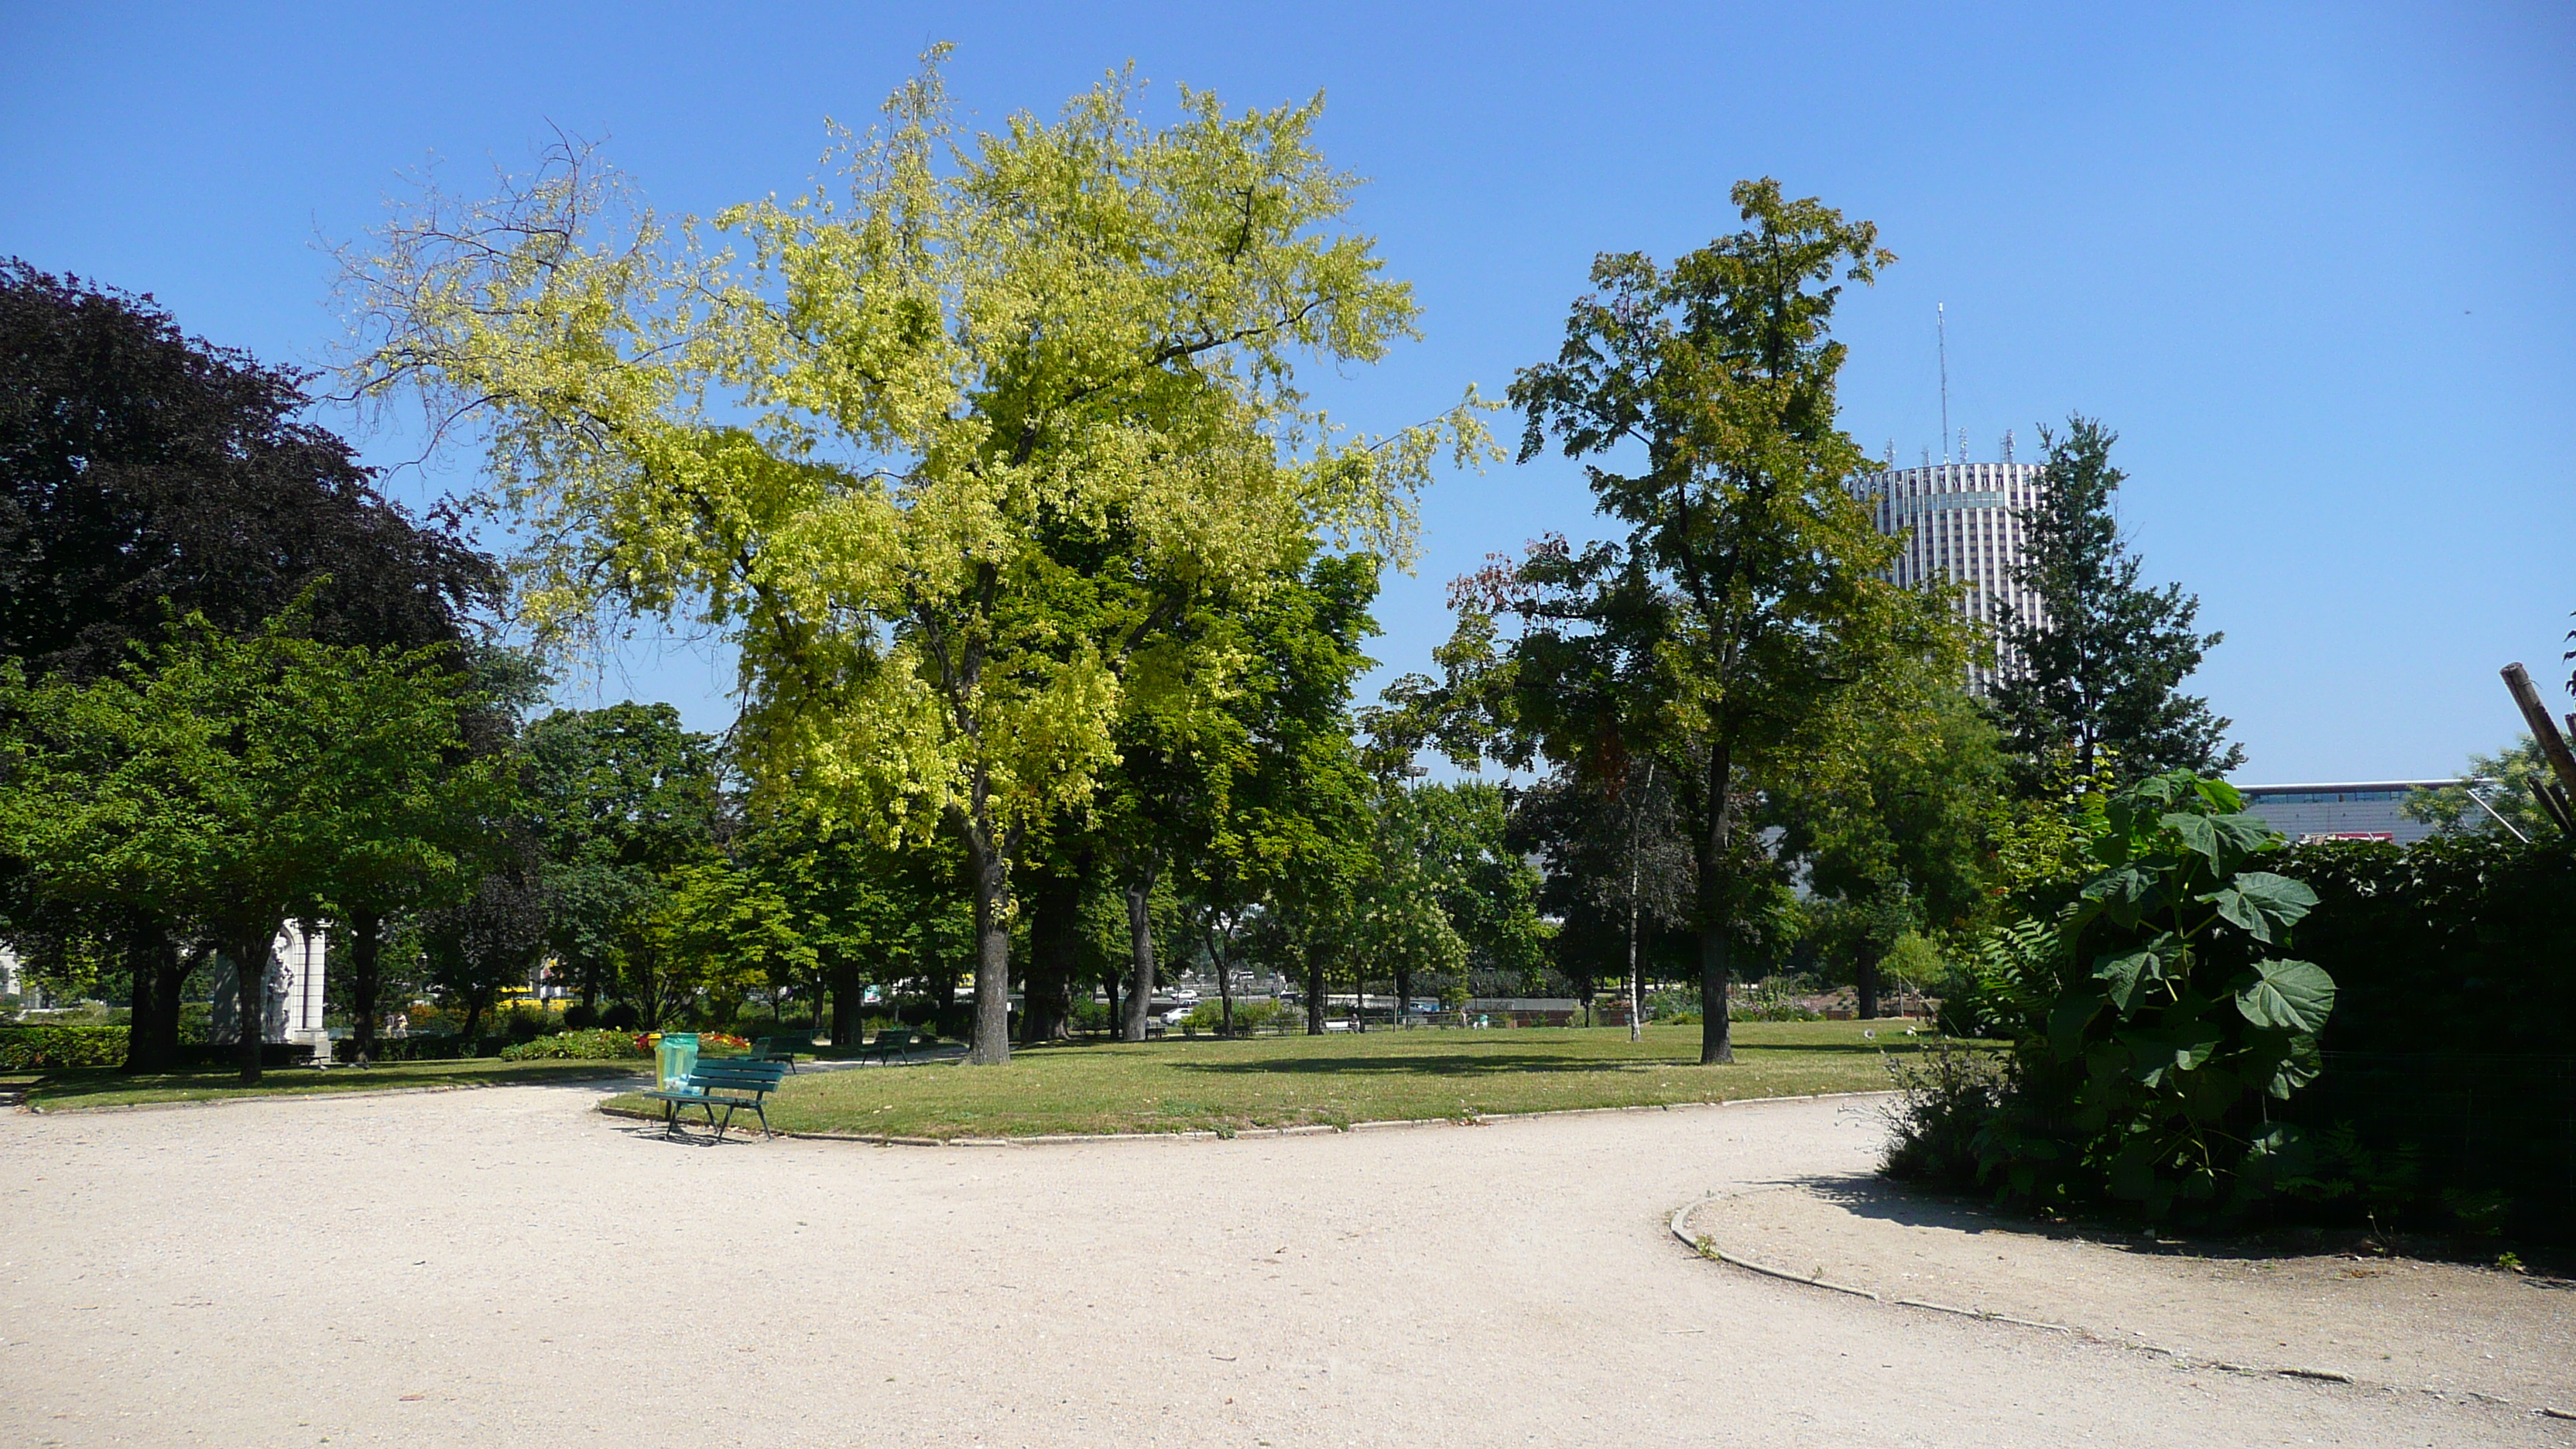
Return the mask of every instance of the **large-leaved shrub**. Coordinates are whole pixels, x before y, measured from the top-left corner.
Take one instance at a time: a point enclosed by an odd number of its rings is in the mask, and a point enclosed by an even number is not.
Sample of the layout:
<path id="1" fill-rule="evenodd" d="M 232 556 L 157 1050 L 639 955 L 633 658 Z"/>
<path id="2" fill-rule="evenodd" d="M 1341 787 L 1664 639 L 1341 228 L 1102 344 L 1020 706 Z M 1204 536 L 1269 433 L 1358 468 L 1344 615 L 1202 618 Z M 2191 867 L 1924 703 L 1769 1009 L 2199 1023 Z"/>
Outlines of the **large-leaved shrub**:
<path id="1" fill-rule="evenodd" d="M 2177 770 L 2134 784 L 2087 811 L 2094 872 L 2054 923 L 2024 923 L 1980 959 L 1989 1004 L 2015 1039 L 2014 1084 L 1977 1139 L 1980 1176 L 2010 1198 L 2045 1204 L 2102 1196 L 2133 1204 L 2152 1217 L 2227 1217 L 2282 1189 L 2312 1186 L 2310 1152 L 2298 1126 L 2272 1120 L 2269 1104 L 2287 1099 L 2318 1073 L 2318 1037 L 2335 1005 L 2336 984 L 2322 968 L 2287 955 L 2291 931 L 2317 901 L 2304 883 L 2256 866 L 2284 843 L 2226 784 Z"/>

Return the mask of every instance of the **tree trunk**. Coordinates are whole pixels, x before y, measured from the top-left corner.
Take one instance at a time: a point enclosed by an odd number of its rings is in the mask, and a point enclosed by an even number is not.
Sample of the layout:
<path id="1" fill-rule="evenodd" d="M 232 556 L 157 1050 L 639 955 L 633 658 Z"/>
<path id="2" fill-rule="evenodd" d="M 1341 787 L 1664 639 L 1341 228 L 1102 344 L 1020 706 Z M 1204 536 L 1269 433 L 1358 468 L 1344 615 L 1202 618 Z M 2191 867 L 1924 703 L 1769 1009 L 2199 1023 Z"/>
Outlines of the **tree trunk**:
<path id="1" fill-rule="evenodd" d="M 1641 1005 L 1641 978 L 1638 958 L 1639 898 L 1641 887 L 1641 861 L 1638 838 L 1642 800 L 1635 794 L 1630 795 L 1630 876 L 1628 896 L 1627 946 L 1628 950 L 1627 978 L 1629 1041 L 1636 1043 L 1642 1040 Z M 1657 762 L 1650 759 L 1645 779 L 1645 791 L 1652 791 Z"/>
<path id="2" fill-rule="evenodd" d="M 351 968 L 350 987 L 353 1015 L 353 1054 L 356 1065 L 369 1066 L 376 1051 L 380 1011 L 380 950 L 384 918 L 381 912 L 354 911 L 346 924 L 351 938 Z"/>
<path id="3" fill-rule="evenodd" d="M 181 992 L 188 965 L 161 923 L 137 917 L 130 925 L 126 940 L 128 965 L 132 976 L 132 1012 L 127 1057 L 122 1069 L 127 1072 L 158 1072 L 171 1070 L 176 1066 Z"/>
<path id="4" fill-rule="evenodd" d="M 1124 888 L 1130 931 L 1131 946 L 1129 984 L 1122 1011 L 1121 1038 L 1131 1043 L 1146 1041 L 1151 1002 L 1155 986 L 1156 967 L 1150 910 L 1151 894 L 1158 872 L 1157 864 L 1148 861 Z"/>
<path id="5" fill-rule="evenodd" d="M 1632 1044 L 1642 1040 L 1641 1010 L 1642 979 L 1638 948 L 1638 911 L 1632 874 L 1632 888 L 1629 906 L 1626 983 L 1629 1037 Z"/>
<path id="6" fill-rule="evenodd" d="M 465 1044 L 465 1050 L 470 1054 L 477 1054 L 479 1024 L 486 1008 L 484 995 L 478 992 L 467 997 L 467 1012 L 463 1025 L 462 1034 Z"/>
<path id="7" fill-rule="evenodd" d="M 1733 896 L 1725 873 L 1731 852 L 1731 747 L 1721 742 L 1712 748 L 1706 787 L 1710 826 L 1699 851 L 1699 893 L 1701 990 L 1703 1005 L 1702 1065 L 1733 1062 L 1728 996 Z"/>
<path id="8" fill-rule="evenodd" d="M 262 1078 L 261 1058 L 265 1034 L 265 1001 L 270 951 L 278 930 L 274 922 L 263 931 L 245 927 L 225 946 L 235 963 L 237 1010 L 240 1022 L 237 1051 L 241 1085 L 256 1085 Z"/>
<path id="9" fill-rule="evenodd" d="M 1078 860 L 1042 874 L 1032 887 L 1029 952 L 1020 1037 L 1022 1046 L 1030 1046 L 1064 1037 L 1078 958 L 1082 876 Z"/>
<path id="10" fill-rule="evenodd" d="M 1411 996 L 1412 974 L 1408 959 L 1398 958 L 1393 981 L 1395 1000 L 1391 1025 L 1401 1027 L 1408 1012 Z"/>
<path id="11" fill-rule="evenodd" d="M 964 830 L 973 900 L 973 928 L 975 943 L 975 1013 L 967 1062 L 971 1065 L 1003 1065 L 1010 1061 L 1008 949 L 1009 861 L 995 839 L 989 821 L 968 820 Z"/>
<path id="12" fill-rule="evenodd" d="M 835 1046 L 847 1047 L 859 1045 L 863 1030 L 861 1011 L 863 990 L 856 958 L 844 957 L 835 961 L 831 969 L 831 1040 Z"/>
<path id="13" fill-rule="evenodd" d="M 1856 1016 L 1862 1020 L 1874 1020 L 1879 1016 L 1881 988 L 1876 963 L 1867 956 L 1871 946 L 1864 942 L 1861 957 L 1856 964 L 1855 972 Z"/>
<path id="14" fill-rule="evenodd" d="M 1301 943 L 1300 952 L 1305 968 L 1307 992 L 1307 1030 L 1309 1035 L 1325 1035 L 1325 1020 L 1326 1004 L 1324 967 L 1321 954 L 1314 949 L 1311 943 Z"/>
<path id="15" fill-rule="evenodd" d="M 1206 919 L 1206 939 L 1211 963 L 1217 973 L 1221 1008 L 1220 1033 L 1230 1038 L 1234 1030 L 1230 961 L 1231 929 L 1220 930 L 1216 923 L 1217 915 L 1212 911 Z"/>
<path id="16" fill-rule="evenodd" d="M 650 948 L 637 943 L 628 953 L 629 965 L 638 968 L 631 972 L 632 984 L 630 994 L 637 1009 L 640 1025 L 647 1033 L 661 1030 L 663 1002 L 657 963 Z"/>

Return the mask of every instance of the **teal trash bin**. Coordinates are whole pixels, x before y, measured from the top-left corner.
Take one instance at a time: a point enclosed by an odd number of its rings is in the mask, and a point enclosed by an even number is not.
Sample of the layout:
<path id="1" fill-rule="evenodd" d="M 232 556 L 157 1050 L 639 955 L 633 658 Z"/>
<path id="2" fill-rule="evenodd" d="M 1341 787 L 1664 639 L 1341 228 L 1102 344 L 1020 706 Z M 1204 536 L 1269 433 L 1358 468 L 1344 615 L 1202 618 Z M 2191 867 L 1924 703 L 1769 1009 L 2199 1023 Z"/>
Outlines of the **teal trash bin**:
<path id="1" fill-rule="evenodd" d="M 657 1045 L 657 1090 L 668 1090 L 676 1082 L 686 1077 L 693 1071 L 698 1052 L 698 1035 L 693 1032 L 662 1033 Z"/>

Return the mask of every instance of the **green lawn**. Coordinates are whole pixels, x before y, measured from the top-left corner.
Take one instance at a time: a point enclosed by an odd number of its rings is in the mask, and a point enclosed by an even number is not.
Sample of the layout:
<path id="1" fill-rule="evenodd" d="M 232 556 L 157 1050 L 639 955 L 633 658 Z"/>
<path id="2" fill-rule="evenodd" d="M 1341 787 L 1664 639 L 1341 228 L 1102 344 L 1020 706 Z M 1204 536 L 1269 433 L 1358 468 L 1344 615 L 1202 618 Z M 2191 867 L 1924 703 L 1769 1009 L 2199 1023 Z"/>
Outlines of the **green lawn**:
<path id="1" fill-rule="evenodd" d="M 1910 1050 L 1903 1023 L 1738 1024 L 1737 1063 L 1712 1067 L 1697 1066 L 1698 1027 L 1652 1027 L 1632 1046 L 1624 1029 L 1419 1030 L 1330 1036 L 1056 1046 L 1018 1053 L 1006 1069 L 974 1069 L 950 1062 L 796 1075 L 770 1103 L 769 1118 L 778 1129 L 940 1138 L 1205 1130 L 1438 1118 L 1877 1090 L 1889 1085 L 1880 1049 Z M 647 1111 L 654 1104 L 629 1096 L 616 1105 Z"/>
<path id="2" fill-rule="evenodd" d="M 650 1071 L 650 1062 L 508 1061 L 478 1059 L 446 1062 L 393 1063 L 361 1069 L 355 1067 L 270 1069 L 256 1087 L 241 1087 L 235 1070 L 211 1070 L 130 1076 L 109 1068 L 81 1069 L 12 1077 L 6 1085 L 25 1085 L 29 1104 L 47 1112 L 148 1103 L 450 1086 L 498 1086 L 591 1078 L 622 1071 Z"/>

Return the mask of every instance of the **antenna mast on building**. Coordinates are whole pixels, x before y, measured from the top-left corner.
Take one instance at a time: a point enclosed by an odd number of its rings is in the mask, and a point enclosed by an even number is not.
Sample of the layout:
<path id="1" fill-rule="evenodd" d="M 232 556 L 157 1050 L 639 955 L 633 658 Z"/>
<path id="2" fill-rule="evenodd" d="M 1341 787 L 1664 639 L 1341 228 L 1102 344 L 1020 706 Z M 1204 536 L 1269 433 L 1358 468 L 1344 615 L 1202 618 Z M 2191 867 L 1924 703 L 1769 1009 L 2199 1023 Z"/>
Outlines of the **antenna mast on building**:
<path id="1" fill-rule="evenodd" d="M 1950 441 L 1946 355 L 1946 304 L 1936 302 L 1936 331 L 1938 339 L 1941 422 L 1941 435 L 1944 441 L 1944 462 L 1949 461 L 1948 452 Z"/>

